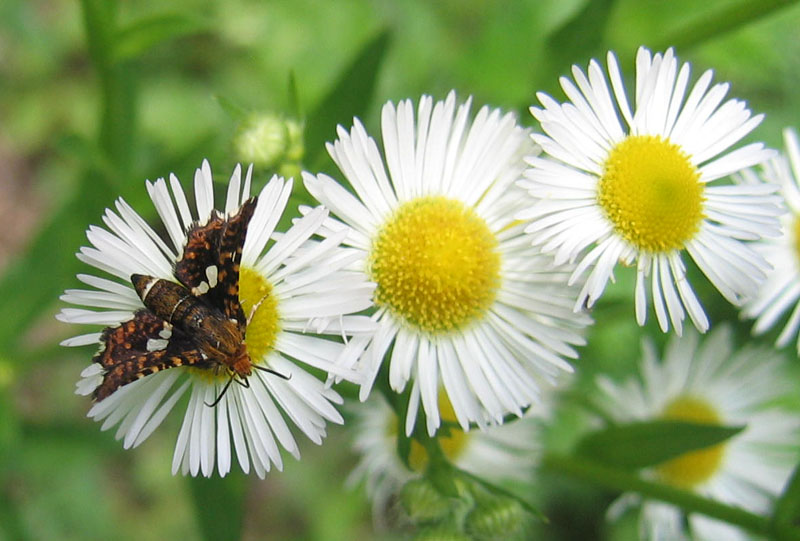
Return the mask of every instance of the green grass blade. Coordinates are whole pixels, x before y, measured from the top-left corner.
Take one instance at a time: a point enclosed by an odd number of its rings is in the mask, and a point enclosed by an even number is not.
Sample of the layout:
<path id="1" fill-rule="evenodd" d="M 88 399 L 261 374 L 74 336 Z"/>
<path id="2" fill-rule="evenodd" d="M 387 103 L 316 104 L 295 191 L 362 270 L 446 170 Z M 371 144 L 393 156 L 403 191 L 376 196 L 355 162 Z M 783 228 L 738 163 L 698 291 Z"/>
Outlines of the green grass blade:
<path id="1" fill-rule="evenodd" d="M 318 164 L 325 154 L 325 142 L 335 140 L 337 123 L 349 124 L 354 116 L 362 116 L 370 109 L 379 70 L 386 55 L 390 42 L 390 31 L 382 32 L 364 46 L 358 53 L 314 111 L 309 114 L 307 121 L 307 129 L 305 135 L 306 163 L 313 166 Z"/>
<path id="2" fill-rule="evenodd" d="M 635 469 L 653 466 L 686 453 L 708 447 L 722 442 L 740 432 L 745 427 L 733 427 L 668 420 L 659 420 L 648 422 L 639 422 L 622 425 L 615 425 L 589 434 L 580 441 L 577 448 L 577 454 L 609 466 L 628 469 Z"/>

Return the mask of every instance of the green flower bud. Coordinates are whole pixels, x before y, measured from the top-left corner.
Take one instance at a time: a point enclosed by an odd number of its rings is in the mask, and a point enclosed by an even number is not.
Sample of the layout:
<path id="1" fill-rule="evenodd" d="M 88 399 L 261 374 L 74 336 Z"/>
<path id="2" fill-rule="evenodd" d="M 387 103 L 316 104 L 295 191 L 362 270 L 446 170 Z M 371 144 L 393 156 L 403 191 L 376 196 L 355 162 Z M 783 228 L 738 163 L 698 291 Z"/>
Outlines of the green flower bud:
<path id="1" fill-rule="evenodd" d="M 303 126 L 301 123 L 291 119 L 285 120 L 288 138 L 288 142 L 285 156 L 288 161 L 298 162 L 301 161 L 304 155 Z"/>
<path id="2" fill-rule="evenodd" d="M 291 178 L 296 179 L 301 179 L 302 165 L 298 162 L 284 162 L 278 167 L 277 174 L 287 179 Z"/>
<path id="3" fill-rule="evenodd" d="M 522 531 L 526 516 L 526 511 L 520 503 L 510 498 L 500 497 L 493 498 L 481 498 L 475 507 L 467 516 L 465 520 L 465 530 L 474 538 L 484 540 L 495 540 L 506 539 Z"/>
<path id="4" fill-rule="evenodd" d="M 428 527 L 423 529 L 414 537 L 414 541 L 471 541 L 472 538 L 460 531 L 454 525 L 436 525 L 438 526 Z"/>
<path id="5" fill-rule="evenodd" d="M 256 167 L 271 168 L 286 161 L 297 162 L 302 158 L 304 150 L 302 136 L 302 125 L 294 120 L 285 119 L 278 115 L 270 113 L 253 113 L 244 120 L 239 127 L 234 137 L 233 143 L 238 160 L 245 163 L 253 163 Z"/>
<path id="6" fill-rule="evenodd" d="M 400 498 L 403 505 L 411 520 L 415 523 L 437 521 L 443 518 L 449 513 L 451 505 L 450 499 L 445 496 L 438 491 L 431 482 L 425 479 L 415 479 L 406 483 L 402 489 L 400 494 Z"/>

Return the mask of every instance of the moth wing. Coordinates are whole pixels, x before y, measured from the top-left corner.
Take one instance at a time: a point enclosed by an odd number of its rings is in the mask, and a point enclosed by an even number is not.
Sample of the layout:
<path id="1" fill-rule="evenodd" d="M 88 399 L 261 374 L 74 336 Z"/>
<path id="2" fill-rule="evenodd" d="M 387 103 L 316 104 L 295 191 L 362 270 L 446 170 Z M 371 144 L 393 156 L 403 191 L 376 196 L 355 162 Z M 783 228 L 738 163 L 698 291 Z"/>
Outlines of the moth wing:
<path id="1" fill-rule="evenodd" d="M 187 232 L 187 240 L 182 255 L 175 265 L 174 273 L 179 282 L 185 286 L 195 296 L 204 300 L 215 307 L 214 296 L 212 292 L 217 284 L 216 271 L 218 264 L 220 243 L 225 225 L 225 221 L 219 213 L 212 210 L 212 214 L 206 224 L 193 223 Z"/>
<path id="2" fill-rule="evenodd" d="M 248 226 L 256 208 L 257 198 L 253 196 L 243 204 L 237 213 L 226 222 L 223 228 L 220 241 L 218 267 L 218 278 L 219 286 L 215 293 L 218 306 L 228 318 L 235 319 L 238 323 L 240 329 L 243 333 L 246 325 L 246 319 L 240 304 L 239 291 L 240 263 Z"/>
<path id="3" fill-rule="evenodd" d="M 246 201 L 235 215 L 226 220 L 214 211 L 207 224 L 193 224 L 187 233 L 187 242 L 182 256 L 175 266 L 175 276 L 194 295 L 238 322 L 240 330 L 244 331 L 246 320 L 239 299 L 239 267 L 248 225 L 253 215 L 258 198 L 254 197 Z"/>
<path id="4" fill-rule="evenodd" d="M 105 329 L 101 336 L 101 350 L 94 356 L 93 361 L 98 363 L 105 369 L 102 382 L 94 391 L 93 398 L 97 401 L 104 399 L 121 387 L 136 380 L 161 370 L 184 365 L 205 368 L 211 367 L 212 363 L 204 357 L 189 336 L 147 310 L 138 310 L 131 320 L 122 323 L 118 326 Z"/>

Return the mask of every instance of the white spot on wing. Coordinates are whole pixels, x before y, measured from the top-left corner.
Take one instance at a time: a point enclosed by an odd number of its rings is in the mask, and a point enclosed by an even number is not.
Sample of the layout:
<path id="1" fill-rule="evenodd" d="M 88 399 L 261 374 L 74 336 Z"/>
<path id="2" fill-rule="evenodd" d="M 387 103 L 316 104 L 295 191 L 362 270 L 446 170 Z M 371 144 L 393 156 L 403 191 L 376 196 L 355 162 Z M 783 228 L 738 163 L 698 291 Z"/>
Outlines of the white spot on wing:
<path id="1" fill-rule="evenodd" d="M 208 284 L 211 289 L 216 286 L 218 282 L 218 269 L 216 265 L 212 265 L 207 267 L 205 272 L 208 279 Z"/>
<path id="2" fill-rule="evenodd" d="M 201 282 L 198 286 L 194 287 L 191 291 L 193 295 L 198 296 L 207 293 L 210 288 L 208 283 L 204 281 L 205 282 Z"/>
<path id="3" fill-rule="evenodd" d="M 172 331 L 173 325 L 167 322 L 164 322 L 164 325 L 162 329 L 159 333 L 159 336 L 163 339 L 169 339 L 172 335 Z"/>
<path id="4" fill-rule="evenodd" d="M 155 351 L 159 351 L 165 349 L 168 344 L 168 340 L 162 339 L 148 339 L 146 347 L 147 351 L 151 352 Z"/>

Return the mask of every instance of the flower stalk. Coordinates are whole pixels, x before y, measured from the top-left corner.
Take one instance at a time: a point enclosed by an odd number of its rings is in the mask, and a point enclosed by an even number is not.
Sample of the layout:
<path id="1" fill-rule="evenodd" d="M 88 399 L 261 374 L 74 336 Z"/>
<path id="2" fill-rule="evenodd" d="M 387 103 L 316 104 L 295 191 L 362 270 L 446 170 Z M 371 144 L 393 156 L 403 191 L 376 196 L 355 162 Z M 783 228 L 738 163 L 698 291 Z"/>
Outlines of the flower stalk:
<path id="1" fill-rule="evenodd" d="M 583 459 L 559 454 L 549 454 L 544 457 L 542 464 L 543 469 L 556 473 L 567 475 L 602 487 L 623 492 L 635 492 L 646 498 L 655 499 L 678 506 L 687 513 L 699 513 L 738 526 L 758 535 L 769 537 L 772 531 L 769 518 L 732 506 L 712 500 L 691 492 L 644 479 L 633 473 L 612 468 Z"/>

